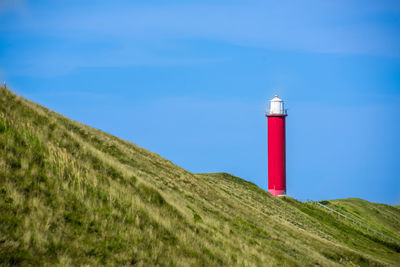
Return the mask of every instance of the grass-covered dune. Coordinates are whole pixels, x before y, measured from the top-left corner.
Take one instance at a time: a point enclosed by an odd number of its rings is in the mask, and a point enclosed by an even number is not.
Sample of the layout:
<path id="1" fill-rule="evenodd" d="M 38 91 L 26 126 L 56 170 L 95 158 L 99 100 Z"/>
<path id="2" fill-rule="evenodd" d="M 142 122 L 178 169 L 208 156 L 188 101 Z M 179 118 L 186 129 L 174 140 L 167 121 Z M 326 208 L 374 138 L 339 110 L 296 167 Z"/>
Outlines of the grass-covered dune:
<path id="1" fill-rule="evenodd" d="M 3 86 L 0 90 L 0 265 L 47 266 L 62 265 L 173 266 L 400 266 L 400 247 L 398 243 L 350 221 L 315 204 L 299 202 L 289 197 L 275 198 L 252 183 L 225 173 L 209 174 L 192 174 L 156 154 L 113 136 L 71 120 L 16 95 Z M 395 239 L 400 240 L 400 209 L 394 206 L 372 203 L 358 199 L 326 201 L 327 205 Z"/>

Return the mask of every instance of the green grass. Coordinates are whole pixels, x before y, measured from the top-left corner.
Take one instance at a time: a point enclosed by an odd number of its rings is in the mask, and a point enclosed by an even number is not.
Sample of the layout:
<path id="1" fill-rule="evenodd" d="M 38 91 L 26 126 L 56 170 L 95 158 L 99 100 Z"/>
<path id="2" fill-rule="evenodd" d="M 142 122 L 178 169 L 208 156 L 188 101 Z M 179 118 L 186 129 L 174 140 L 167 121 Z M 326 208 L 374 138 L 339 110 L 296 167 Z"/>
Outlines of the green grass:
<path id="1" fill-rule="evenodd" d="M 205 174 L 192 174 L 156 154 L 108 134 L 68 119 L 41 106 L 17 96 L 4 87 L 0 87 L 0 265 L 61 265 L 200 266 L 400 266 L 399 244 L 355 224 L 316 205 L 300 202 L 289 197 L 275 198 L 254 184 L 225 173 Z M 400 239 L 400 209 L 394 206 L 372 203 L 357 199 L 328 200 L 325 204 L 395 239 Z"/>

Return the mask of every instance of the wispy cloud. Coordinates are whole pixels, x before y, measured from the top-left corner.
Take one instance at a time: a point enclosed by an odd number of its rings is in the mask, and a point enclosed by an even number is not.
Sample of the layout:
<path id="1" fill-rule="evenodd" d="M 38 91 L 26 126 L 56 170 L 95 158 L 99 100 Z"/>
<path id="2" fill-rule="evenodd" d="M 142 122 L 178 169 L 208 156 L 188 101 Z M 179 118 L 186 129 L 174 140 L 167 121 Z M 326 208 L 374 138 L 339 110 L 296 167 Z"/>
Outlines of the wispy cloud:
<path id="1" fill-rule="evenodd" d="M 22 0 L 4 0 L 0 1 L 0 15 L 6 12 L 14 12 L 23 13 L 27 11 L 27 5 L 26 1 Z"/>
<path id="2" fill-rule="evenodd" d="M 28 73 L 36 75 L 45 73 L 49 75 L 60 74 L 82 67 L 151 65 L 156 66 L 195 64 L 225 60 L 226 58 L 213 55 L 189 56 L 170 47 L 188 40 L 210 40 L 230 45 L 315 53 L 358 54 L 392 57 L 400 57 L 400 28 L 398 20 L 400 13 L 399 4 L 391 1 L 317 1 L 313 0 L 268 2 L 260 1 L 242 1 L 219 3 L 176 3 L 167 5 L 163 3 L 143 4 L 124 2 L 103 3 L 99 4 L 76 2 L 73 6 L 66 2 L 50 2 L 38 4 L 33 2 L 28 5 L 23 1 L 9 1 L 0 4 L 0 11 L 13 9 L 26 10 L 23 16 L 10 16 L 0 28 L 3 35 L 2 39 L 9 43 L 0 54 L 0 60 L 9 65 L 13 73 Z M 35 46 L 35 41 L 41 44 Z"/>
<path id="3" fill-rule="evenodd" d="M 391 56 L 400 56 L 400 27 L 394 18 L 391 22 L 390 18 L 400 17 L 400 7 L 395 2 L 383 1 L 378 4 L 373 1 L 331 1 L 311 1 L 285 1 L 264 3 L 252 2 L 243 2 L 231 4 L 218 4 L 142 5 L 126 3 L 107 6 L 103 5 L 97 7 L 89 6 L 81 6 L 75 9 L 67 9 L 60 13 L 53 10 L 42 10 L 32 16 L 30 21 L 25 21 L 19 24 L 18 28 L 22 30 L 37 31 L 69 39 L 77 39 L 112 38 L 115 42 L 122 43 L 137 39 L 154 41 L 166 39 L 185 38 L 208 38 L 227 42 L 238 45 L 297 50 L 303 51 L 329 53 L 344 53 L 367 54 Z"/>

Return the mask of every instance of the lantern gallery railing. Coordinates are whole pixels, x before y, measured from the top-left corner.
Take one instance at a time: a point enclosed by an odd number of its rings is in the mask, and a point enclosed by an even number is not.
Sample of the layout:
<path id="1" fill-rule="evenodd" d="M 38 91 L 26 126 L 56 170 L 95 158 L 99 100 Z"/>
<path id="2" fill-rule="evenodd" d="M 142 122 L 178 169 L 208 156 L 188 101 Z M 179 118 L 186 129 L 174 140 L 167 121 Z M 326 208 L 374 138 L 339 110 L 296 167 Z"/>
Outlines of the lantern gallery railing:
<path id="1" fill-rule="evenodd" d="M 283 115 L 287 116 L 287 109 L 283 109 L 285 110 L 282 112 L 274 112 L 266 111 L 265 115 L 266 114 L 268 116 L 279 115 Z"/>

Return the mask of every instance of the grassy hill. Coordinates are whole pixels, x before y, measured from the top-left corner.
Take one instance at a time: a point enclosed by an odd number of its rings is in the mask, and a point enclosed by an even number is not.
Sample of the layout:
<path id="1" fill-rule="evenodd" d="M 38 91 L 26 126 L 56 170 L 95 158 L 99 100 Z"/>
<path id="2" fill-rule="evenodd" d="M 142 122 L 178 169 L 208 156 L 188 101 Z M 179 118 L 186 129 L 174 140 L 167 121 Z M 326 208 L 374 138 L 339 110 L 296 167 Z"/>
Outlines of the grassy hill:
<path id="1" fill-rule="evenodd" d="M 14 94 L 4 87 L 0 87 L 0 265 L 63 265 L 207 266 L 400 266 L 400 246 L 393 240 L 369 230 L 315 204 L 300 202 L 289 197 L 275 198 L 252 183 L 225 173 L 203 174 L 193 174 L 154 153 L 139 147 L 134 144 L 71 120 Z M 400 209 L 394 206 L 372 203 L 358 199 L 346 199 L 326 202 L 325 204 L 395 239 L 400 240 Z"/>

